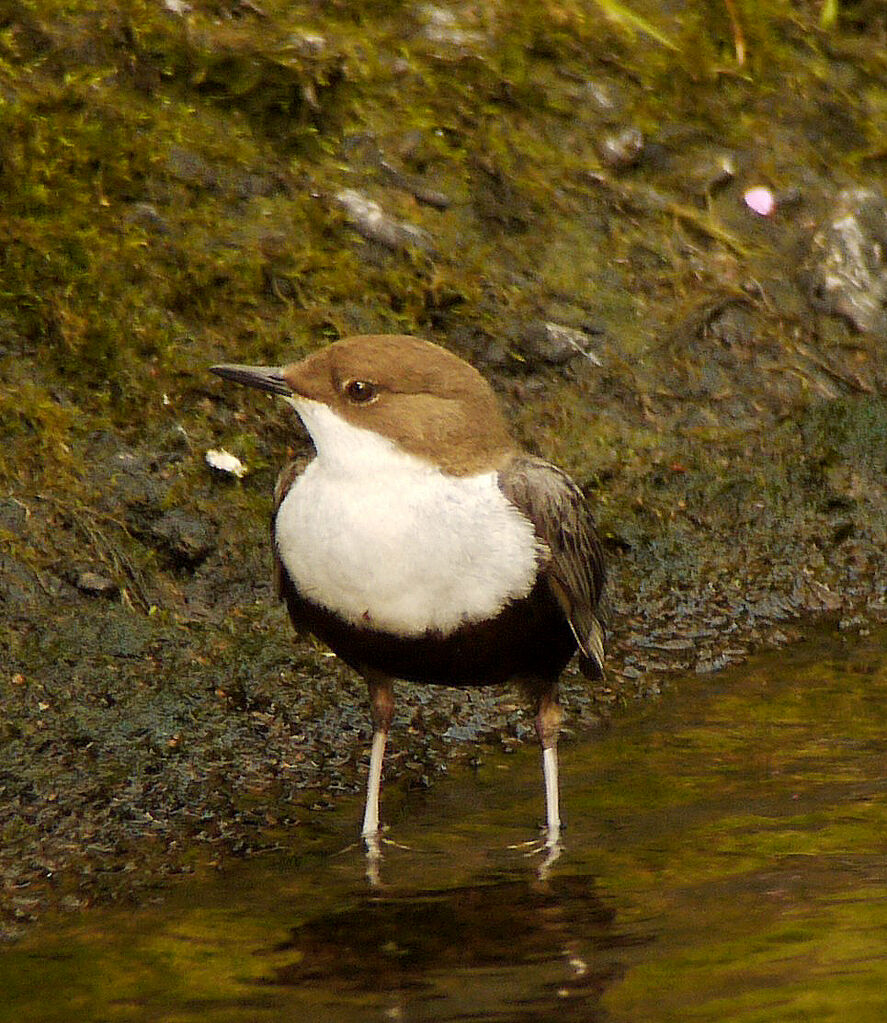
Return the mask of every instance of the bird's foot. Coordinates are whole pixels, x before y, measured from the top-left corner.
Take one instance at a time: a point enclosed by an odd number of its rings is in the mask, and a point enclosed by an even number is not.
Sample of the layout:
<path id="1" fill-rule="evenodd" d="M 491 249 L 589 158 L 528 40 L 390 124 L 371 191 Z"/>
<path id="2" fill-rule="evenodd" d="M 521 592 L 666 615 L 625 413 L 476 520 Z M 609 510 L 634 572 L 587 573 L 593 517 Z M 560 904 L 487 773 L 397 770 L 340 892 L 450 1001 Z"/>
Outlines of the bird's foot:
<path id="1" fill-rule="evenodd" d="M 506 847 L 511 851 L 520 851 L 524 856 L 529 857 L 549 852 L 554 849 L 563 849 L 562 844 L 558 838 L 553 841 L 549 840 L 545 833 L 537 838 L 518 843 L 511 844 Z"/>
<path id="2" fill-rule="evenodd" d="M 538 875 L 541 880 L 545 880 L 551 867 L 560 857 L 563 851 L 563 847 L 560 837 L 560 828 L 550 829 L 545 828 L 538 838 L 507 846 L 511 850 L 520 851 L 526 858 L 530 858 L 541 855 L 543 858 L 538 868 Z"/>
<path id="3" fill-rule="evenodd" d="M 382 844 L 389 847 L 404 851 L 414 851 L 414 848 L 408 845 L 396 841 L 390 838 L 383 838 L 381 840 Z"/>
<path id="4" fill-rule="evenodd" d="M 531 856 L 543 851 L 545 847 L 545 842 L 544 837 L 540 837 L 508 845 L 507 848 L 511 851 L 520 851 L 527 856 Z"/>
<path id="5" fill-rule="evenodd" d="M 553 826 L 540 825 L 540 835 L 536 838 L 513 844 L 506 847 L 510 850 L 523 850 L 525 855 L 529 856 L 548 851 L 554 848 L 561 848 L 561 837 L 562 829 L 561 824 Z"/>
<path id="6" fill-rule="evenodd" d="M 550 835 L 546 837 L 542 850 L 544 854 L 543 858 L 539 864 L 537 870 L 537 874 L 540 880 L 547 880 L 551 868 L 557 861 L 560 857 L 563 851 L 563 847 L 558 834 L 552 842 Z"/>

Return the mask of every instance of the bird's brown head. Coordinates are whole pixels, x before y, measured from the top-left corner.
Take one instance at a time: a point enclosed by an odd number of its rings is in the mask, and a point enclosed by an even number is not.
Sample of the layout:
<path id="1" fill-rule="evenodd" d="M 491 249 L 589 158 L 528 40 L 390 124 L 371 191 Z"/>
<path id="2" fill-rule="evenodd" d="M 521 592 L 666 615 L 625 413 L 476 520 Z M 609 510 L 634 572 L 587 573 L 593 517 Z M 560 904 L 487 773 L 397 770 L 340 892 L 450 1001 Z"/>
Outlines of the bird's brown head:
<path id="1" fill-rule="evenodd" d="M 467 475 L 498 468 L 514 449 L 494 392 L 478 371 L 456 355 L 432 343 L 404 335 L 368 335 L 348 338 L 334 343 L 296 363 L 281 368 L 225 365 L 212 367 L 212 371 L 225 378 L 267 390 L 292 399 L 298 411 L 300 399 L 322 403 L 348 423 L 375 432 L 394 441 L 398 446 L 454 475 Z"/>

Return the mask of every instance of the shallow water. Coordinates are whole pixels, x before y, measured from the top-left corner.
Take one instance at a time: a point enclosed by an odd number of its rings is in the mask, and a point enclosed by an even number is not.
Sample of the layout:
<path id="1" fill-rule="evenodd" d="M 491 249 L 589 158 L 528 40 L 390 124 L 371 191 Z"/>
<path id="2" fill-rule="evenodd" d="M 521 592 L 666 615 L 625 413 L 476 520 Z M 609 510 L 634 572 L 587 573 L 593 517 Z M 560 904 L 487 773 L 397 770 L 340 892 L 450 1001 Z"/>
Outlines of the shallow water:
<path id="1" fill-rule="evenodd" d="M 361 808 L 351 801 L 322 819 L 325 831 L 293 834 L 291 856 L 254 860 L 172 888 L 156 907 L 88 912 L 42 927 L 0 956 L 0 1021 L 254 1021 L 307 1018 L 313 1021 L 430 1020 L 783 1021 L 880 1021 L 887 1014 L 887 633 L 849 640 L 829 634 L 719 676 L 679 680 L 661 700 L 629 709 L 598 735 L 564 743 L 561 755 L 567 826 L 564 853 L 544 881 L 536 873 L 541 858 L 523 846 L 542 810 L 541 779 L 536 751 L 487 758 L 481 767 L 409 798 L 391 825 L 381 870 L 382 888 L 367 887 L 362 852 L 352 841 Z"/>

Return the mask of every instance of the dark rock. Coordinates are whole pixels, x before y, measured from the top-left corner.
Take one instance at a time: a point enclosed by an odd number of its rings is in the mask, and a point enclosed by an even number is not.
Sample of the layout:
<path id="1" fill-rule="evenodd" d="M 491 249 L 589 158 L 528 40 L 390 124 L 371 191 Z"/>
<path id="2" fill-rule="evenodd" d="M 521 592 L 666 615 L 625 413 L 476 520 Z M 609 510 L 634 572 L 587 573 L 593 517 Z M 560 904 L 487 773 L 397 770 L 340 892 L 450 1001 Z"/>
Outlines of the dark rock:
<path id="1" fill-rule="evenodd" d="M 127 526 L 137 534 L 144 533 L 163 512 L 164 501 L 169 485 L 156 474 L 156 456 L 119 447 L 115 438 L 104 435 L 96 435 L 92 440 L 91 447 L 94 482 L 100 485 L 104 494 L 103 507 L 117 515 L 123 510 Z"/>
<path id="2" fill-rule="evenodd" d="M 623 170 L 635 165 L 639 162 L 643 154 L 645 143 L 644 136 L 639 129 L 632 127 L 627 127 L 620 130 L 604 135 L 598 143 L 598 151 L 603 164 L 613 170 Z"/>
<path id="3" fill-rule="evenodd" d="M 119 585 L 112 579 L 94 571 L 86 570 L 78 573 L 75 584 L 77 589 L 88 595 L 110 597 L 116 595 L 119 591 Z"/>
<path id="4" fill-rule="evenodd" d="M 673 162 L 673 174 L 676 186 L 683 192 L 696 198 L 702 198 L 715 195 L 731 183 L 736 178 L 738 158 L 731 150 L 707 151 L 701 155 L 695 152 L 688 154 L 683 160 L 678 154 Z"/>
<path id="5" fill-rule="evenodd" d="M 444 193 L 429 186 L 420 178 L 403 173 L 386 160 L 380 160 L 380 167 L 396 186 L 410 193 L 418 201 L 439 210 L 446 210 L 452 203 L 451 198 Z"/>
<path id="6" fill-rule="evenodd" d="M 709 321 L 706 330 L 708 335 L 729 347 L 748 344 L 755 338 L 755 323 L 751 311 L 746 307 L 738 303 L 731 302 L 715 313 Z"/>
<path id="7" fill-rule="evenodd" d="M 177 461 L 183 455 L 191 452 L 191 444 L 190 439 L 185 429 L 180 424 L 176 424 L 167 431 L 162 440 L 162 446 L 168 460 Z"/>
<path id="8" fill-rule="evenodd" d="M 207 523 L 186 513 L 180 509 L 173 509 L 160 517 L 153 525 L 150 531 L 153 538 L 160 543 L 158 545 L 179 567 L 192 568 L 200 564 L 215 549 L 215 539 Z"/>
<path id="9" fill-rule="evenodd" d="M 471 174 L 470 187 L 474 210 L 481 221 L 494 225 L 511 233 L 523 233 L 529 228 L 535 216 L 533 199 L 523 193 L 519 182 L 511 168 L 504 166 L 493 156 L 485 154 L 473 154 L 469 161 Z"/>
<path id="10" fill-rule="evenodd" d="M 582 330 L 548 321 L 537 321 L 530 324 L 517 334 L 514 342 L 516 347 L 524 357 L 530 370 L 534 369 L 541 363 L 552 365 L 561 365 L 578 356 L 583 356 L 596 365 L 601 365 L 599 359 L 591 351 L 592 338 Z"/>

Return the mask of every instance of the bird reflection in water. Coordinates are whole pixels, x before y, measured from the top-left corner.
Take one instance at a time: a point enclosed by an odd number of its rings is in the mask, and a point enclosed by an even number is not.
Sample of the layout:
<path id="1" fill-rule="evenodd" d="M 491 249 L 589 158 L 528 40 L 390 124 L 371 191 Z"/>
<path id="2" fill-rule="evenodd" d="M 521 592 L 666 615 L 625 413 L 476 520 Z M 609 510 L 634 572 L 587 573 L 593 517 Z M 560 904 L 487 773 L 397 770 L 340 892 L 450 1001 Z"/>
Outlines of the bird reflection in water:
<path id="1" fill-rule="evenodd" d="M 649 941 L 651 937 L 618 929 L 614 910 L 602 901 L 588 877 L 560 876 L 544 882 L 529 876 L 507 877 L 441 890 L 363 891 L 349 908 L 308 920 L 294 928 L 289 939 L 274 950 L 276 962 L 291 951 L 292 961 L 275 967 L 265 983 L 316 987 L 319 999 L 378 1004 L 389 1018 L 409 1018 L 410 1007 L 422 1015 L 421 1004 L 434 1003 L 434 1018 L 499 1019 L 507 1006 L 509 1019 L 537 1019 L 556 1012 L 559 1019 L 597 1019 L 602 992 L 621 975 L 618 949 Z"/>

